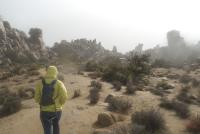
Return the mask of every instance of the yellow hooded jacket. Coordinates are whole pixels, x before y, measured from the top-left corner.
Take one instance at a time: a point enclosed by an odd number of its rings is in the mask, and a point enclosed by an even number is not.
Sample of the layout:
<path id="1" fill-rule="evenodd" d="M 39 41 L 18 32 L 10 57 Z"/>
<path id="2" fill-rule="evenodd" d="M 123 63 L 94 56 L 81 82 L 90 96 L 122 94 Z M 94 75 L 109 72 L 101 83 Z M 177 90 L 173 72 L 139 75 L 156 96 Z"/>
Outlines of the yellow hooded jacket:
<path id="1" fill-rule="evenodd" d="M 55 85 L 54 90 L 53 98 L 55 101 L 55 105 L 53 104 L 54 105 L 45 106 L 41 106 L 41 111 L 51 112 L 60 111 L 62 110 L 62 107 L 66 101 L 68 97 L 66 88 L 65 87 L 63 83 L 59 80 L 57 80 Z M 50 66 L 47 68 L 47 72 L 45 77 L 45 81 L 48 85 L 49 84 L 54 80 L 58 78 L 57 77 L 58 72 L 56 67 L 54 66 Z M 41 98 L 42 94 L 42 91 L 43 85 L 41 80 L 40 82 L 36 84 L 35 94 L 34 98 L 37 103 L 40 103 Z"/>

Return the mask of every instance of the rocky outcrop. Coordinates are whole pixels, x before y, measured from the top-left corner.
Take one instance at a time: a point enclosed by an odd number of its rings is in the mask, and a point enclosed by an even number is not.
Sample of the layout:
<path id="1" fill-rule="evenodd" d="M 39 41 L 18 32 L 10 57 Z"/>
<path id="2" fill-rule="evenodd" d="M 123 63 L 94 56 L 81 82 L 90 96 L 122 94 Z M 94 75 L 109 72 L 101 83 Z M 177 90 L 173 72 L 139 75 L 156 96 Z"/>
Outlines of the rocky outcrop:
<path id="1" fill-rule="evenodd" d="M 161 47 L 158 45 L 152 49 L 145 50 L 144 53 L 147 53 L 151 55 L 151 60 L 163 65 L 163 66 L 168 67 L 181 67 L 186 64 L 190 64 L 197 63 L 198 61 L 198 57 L 200 57 L 200 47 L 199 43 L 195 44 L 191 44 L 186 41 L 185 40 L 182 36 L 180 32 L 176 30 L 172 30 L 168 32 L 167 33 L 166 37 L 167 41 L 167 46 L 163 46 Z"/>
<path id="2" fill-rule="evenodd" d="M 185 46 L 186 45 L 183 37 L 181 37 L 180 32 L 176 30 L 172 30 L 168 32 L 167 35 L 168 46 L 173 49 L 176 48 L 174 49 L 178 48 L 178 49 Z"/>
<path id="3" fill-rule="evenodd" d="M 37 28 L 34 28 L 30 29 L 29 34 L 31 36 L 27 36 L 24 32 L 14 28 L 12 28 L 8 21 L 6 21 L 0 20 L 0 65 L 3 66 L 10 66 L 10 64 L 15 63 L 28 63 L 42 59 L 47 58 L 49 57 L 48 49 L 45 48 L 44 43 L 42 37 L 42 30 Z"/>
<path id="4" fill-rule="evenodd" d="M 57 53 L 59 57 L 71 59 L 73 59 L 73 61 L 78 61 L 82 62 L 87 61 L 91 61 L 93 60 L 98 61 L 108 56 L 118 56 L 121 54 L 119 53 L 114 53 L 111 51 L 105 49 L 101 44 L 101 42 L 97 42 L 96 39 L 92 40 L 82 39 L 75 39 L 77 40 L 73 40 L 70 42 L 64 40 L 59 43 L 55 43 L 55 44 L 52 49 L 52 50 Z"/>

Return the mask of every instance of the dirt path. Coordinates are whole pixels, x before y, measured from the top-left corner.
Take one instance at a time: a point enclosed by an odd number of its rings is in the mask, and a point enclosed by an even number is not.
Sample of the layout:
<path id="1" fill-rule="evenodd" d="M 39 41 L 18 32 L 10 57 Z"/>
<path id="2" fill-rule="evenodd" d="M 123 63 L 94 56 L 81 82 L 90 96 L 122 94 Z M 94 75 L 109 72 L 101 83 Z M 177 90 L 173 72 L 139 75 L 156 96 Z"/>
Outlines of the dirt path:
<path id="1" fill-rule="evenodd" d="M 65 83 L 69 92 L 69 94 L 70 98 L 73 94 L 73 90 L 76 89 L 81 89 L 82 93 L 81 97 L 73 99 L 68 100 L 66 104 L 63 109 L 63 115 L 61 121 L 61 134 L 88 134 L 92 132 L 92 126 L 94 122 L 95 122 L 97 118 L 97 114 L 102 111 L 105 111 L 105 105 L 100 103 L 98 105 L 92 106 L 88 105 L 89 101 L 88 101 L 87 97 L 89 94 L 89 87 L 91 79 L 78 75 L 72 74 L 68 74 L 66 75 L 65 76 Z M 7 117 L 0 119 L 0 134 L 14 134 L 12 133 L 21 134 L 42 134 L 42 129 L 41 124 L 39 118 L 39 109 L 37 105 L 36 104 L 35 105 L 33 100 L 29 101 L 25 101 L 24 103 L 25 107 L 29 107 L 29 108 L 24 109 L 17 113 Z M 103 86 L 103 88 L 107 88 L 105 87 Z M 31 105 L 32 107 L 31 109 L 30 107 Z"/>
<path id="2" fill-rule="evenodd" d="M 124 90 L 117 92 L 113 91 L 110 84 L 103 82 L 103 88 L 101 94 L 100 102 L 96 105 L 92 106 L 88 104 L 90 102 L 87 98 L 89 94 L 89 87 L 91 79 L 85 76 L 69 73 L 65 74 L 65 84 L 69 92 L 70 98 L 71 98 L 75 89 L 80 89 L 82 93 L 80 97 L 73 99 L 69 99 L 63 109 L 63 113 L 61 121 L 61 134 L 90 134 L 93 130 L 93 125 L 97 118 L 98 113 L 106 111 L 106 103 L 103 103 L 106 96 L 110 93 L 119 94 L 123 94 Z M 39 107 L 35 104 L 33 100 L 29 100 L 23 102 L 25 108 L 21 110 L 21 111 L 17 113 L 4 118 L 0 118 L 0 134 L 41 134 L 43 133 L 39 117 Z M 133 107 L 132 112 L 147 108 L 158 107 L 160 97 L 153 95 L 147 91 L 138 91 L 135 96 L 130 96 L 133 100 Z M 183 130 L 184 130 L 185 121 L 180 119 L 172 112 L 161 109 L 161 113 L 162 111 L 166 120 L 167 125 L 169 128 L 172 134 L 184 134 Z M 130 118 L 130 114 L 126 117 Z M 194 107 L 197 109 L 199 108 Z"/>

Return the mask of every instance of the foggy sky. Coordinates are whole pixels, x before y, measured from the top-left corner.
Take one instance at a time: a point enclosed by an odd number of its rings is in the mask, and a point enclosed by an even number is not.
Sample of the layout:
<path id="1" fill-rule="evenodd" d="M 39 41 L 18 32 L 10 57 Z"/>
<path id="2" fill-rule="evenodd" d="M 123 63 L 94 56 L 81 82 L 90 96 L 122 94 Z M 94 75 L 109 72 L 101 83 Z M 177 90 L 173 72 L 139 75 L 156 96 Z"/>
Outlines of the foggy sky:
<path id="1" fill-rule="evenodd" d="M 27 33 L 31 27 L 40 27 L 43 31 L 43 35 L 46 45 L 52 46 L 54 42 L 58 42 L 64 39 L 70 41 L 71 39 L 82 38 L 92 39 L 96 38 L 98 42 L 101 41 L 103 46 L 108 49 L 112 49 L 113 45 L 116 45 L 119 51 L 124 52 L 131 50 L 139 43 L 143 43 L 145 48 L 151 48 L 158 44 L 167 45 L 166 36 L 167 31 L 175 29 L 180 31 L 182 36 L 189 42 L 194 43 L 200 40 L 200 20 L 199 16 L 200 10 L 198 0 L 0 0 L 0 14 L 4 20 L 8 20 L 13 27 L 23 30 Z"/>

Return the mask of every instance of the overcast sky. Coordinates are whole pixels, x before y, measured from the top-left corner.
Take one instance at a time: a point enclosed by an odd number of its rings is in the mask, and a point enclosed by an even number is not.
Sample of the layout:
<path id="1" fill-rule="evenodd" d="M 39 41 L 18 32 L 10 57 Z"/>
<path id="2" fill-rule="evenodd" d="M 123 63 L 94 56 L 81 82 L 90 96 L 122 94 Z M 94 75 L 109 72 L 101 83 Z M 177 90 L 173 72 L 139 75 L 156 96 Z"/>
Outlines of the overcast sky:
<path id="1" fill-rule="evenodd" d="M 197 42 L 200 38 L 200 19 L 199 15 L 200 11 L 200 0 L 0 0 L 0 14 L 2 18 L 9 21 L 13 27 L 17 28 L 26 32 L 32 27 L 40 27 L 43 31 L 43 35 L 46 45 L 52 46 L 54 43 L 64 39 L 69 41 L 72 39 L 80 38 L 97 39 L 97 41 L 101 41 L 103 46 L 108 49 L 112 49 L 113 45 L 116 45 L 119 51 L 126 52 L 134 48 L 139 43 L 143 43 L 145 48 L 151 48 L 158 44 L 166 45 L 166 32 L 173 29 L 179 30 L 188 42 Z"/>

